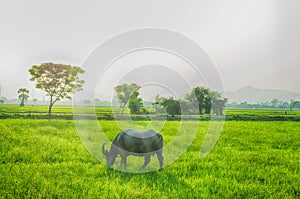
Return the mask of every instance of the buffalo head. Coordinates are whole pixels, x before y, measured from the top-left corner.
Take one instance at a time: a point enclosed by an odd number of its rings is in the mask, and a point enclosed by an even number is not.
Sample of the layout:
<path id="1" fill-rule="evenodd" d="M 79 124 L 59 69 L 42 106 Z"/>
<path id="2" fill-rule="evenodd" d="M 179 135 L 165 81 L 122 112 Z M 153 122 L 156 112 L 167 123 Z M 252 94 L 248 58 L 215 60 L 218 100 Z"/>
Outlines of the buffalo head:
<path id="1" fill-rule="evenodd" d="M 109 153 L 105 148 L 105 144 L 106 144 L 105 142 L 102 146 L 102 153 L 106 158 L 107 164 L 108 166 L 112 166 L 114 163 L 116 158 L 116 154 L 115 154 L 110 151 Z"/>

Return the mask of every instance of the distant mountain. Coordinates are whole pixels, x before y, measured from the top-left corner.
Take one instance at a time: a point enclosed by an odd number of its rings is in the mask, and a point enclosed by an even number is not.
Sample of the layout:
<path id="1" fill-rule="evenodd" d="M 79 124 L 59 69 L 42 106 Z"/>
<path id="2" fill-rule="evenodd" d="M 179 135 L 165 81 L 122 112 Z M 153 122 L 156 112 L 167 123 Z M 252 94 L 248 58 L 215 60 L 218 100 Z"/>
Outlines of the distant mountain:
<path id="1" fill-rule="evenodd" d="M 281 101 L 290 101 L 291 99 L 300 100 L 300 94 L 299 94 L 285 90 L 277 89 L 261 89 L 249 86 L 250 87 L 245 87 L 238 90 L 234 92 L 227 92 L 227 97 L 231 102 L 235 101 L 236 102 L 241 102 L 246 101 L 251 103 L 262 102 L 270 101 L 276 98 Z"/>

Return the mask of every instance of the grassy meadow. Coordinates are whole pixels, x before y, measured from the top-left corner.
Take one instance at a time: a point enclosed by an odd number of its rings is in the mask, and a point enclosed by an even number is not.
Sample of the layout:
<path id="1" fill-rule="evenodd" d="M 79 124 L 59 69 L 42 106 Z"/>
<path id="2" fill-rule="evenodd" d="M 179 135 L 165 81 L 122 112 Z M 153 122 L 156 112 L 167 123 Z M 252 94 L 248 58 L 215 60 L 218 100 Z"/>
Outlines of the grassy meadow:
<path id="1" fill-rule="evenodd" d="M 84 147 L 75 128 L 74 121 L 63 119 L 54 119 L 50 121 L 46 119 L 14 118 L 0 119 L 0 198 L 300 198 L 300 123 L 291 121 L 226 121 L 221 136 L 213 150 L 205 158 L 199 158 L 199 151 L 206 132 L 209 126 L 210 121 L 201 121 L 196 137 L 186 153 L 173 163 L 160 171 L 138 174 L 127 173 L 108 168 L 93 157 Z M 108 138 L 112 139 L 118 132 L 119 126 L 112 120 L 99 121 L 104 126 Z M 167 121 L 161 132 L 165 138 L 165 145 L 173 139 L 172 130 L 180 121 Z M 55 107 L 53 112 L 70 114 L 70 107 Z M 151 158 L 150 166 L 158 165 L 156 156 Z M 0 110 L 12 108 L 16 111 L 16 107 L 4 107 Z M 141 126 L 149 121 L 138 121 Z M 23 110 L 23 114 L 28 114 L 28 110 Z M 103 112 L 109 113 L 109 110 L 102 109 Z M 251 111 L 247 111 L 251 114 L 258 114 Z M 128 165 L 133 162 L 129 158 Z M 15 114 L 12 109 L 10 114 Z M 297 115 L 300 112 L 293 112 Z M 41 113 L 43 108 L 39 108 Z M 27 109 L 31 107 L 22 107 Z M 21 108 L 18 112 L 22 112 Z"/>

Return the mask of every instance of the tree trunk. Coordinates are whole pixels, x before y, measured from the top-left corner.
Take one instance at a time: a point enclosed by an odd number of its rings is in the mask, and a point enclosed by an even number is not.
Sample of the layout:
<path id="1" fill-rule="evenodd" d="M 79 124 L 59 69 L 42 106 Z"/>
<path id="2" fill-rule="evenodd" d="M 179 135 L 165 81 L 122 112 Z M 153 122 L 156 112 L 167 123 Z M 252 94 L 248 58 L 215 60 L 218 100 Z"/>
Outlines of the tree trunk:
<path id="1" fill-rule="evenodd" d="M 122 108 L 122 103 L 121 103 L 117 112 L 117 116 L 119 116 L 121 108 Z"/>
<path id="2" fill-rule="evenodd" d="M 127 104 L 123 103 L 121 115 L 125 114 L 124 113 L 125 105 Z"/>
<path id="3" fill-rule="evenodd" d="M 199 114 L 202 115 L 202 105 L 199 104 L 198 106 Z"/>
<path id="4" fill-rule="evenodd" d="M 48 113 L 49 119 L 51 116 L 52 106 L 54 105 L 49 105 Z"/>
<path id="5" fill-rule="evenodd" d="M 51 114 L 53 103 L 53 99 L 51 95 L 50 97 L 50 102 L 48 112 L 48 117 L 49 121 L 51 118 Z"/>

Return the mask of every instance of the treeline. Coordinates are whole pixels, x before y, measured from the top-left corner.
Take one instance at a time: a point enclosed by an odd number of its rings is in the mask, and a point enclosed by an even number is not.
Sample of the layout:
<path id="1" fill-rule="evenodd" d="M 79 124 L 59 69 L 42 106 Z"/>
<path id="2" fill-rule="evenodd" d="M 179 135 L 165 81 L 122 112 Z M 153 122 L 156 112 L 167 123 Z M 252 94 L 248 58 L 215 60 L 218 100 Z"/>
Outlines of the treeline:
<path id="1" fill-rule="evenodd" d="M 221 94 L 216 91 L 213 91 L 208 88 L 202 87 L 195 87 L 188 93 L 187 93 L 183 99 L 175 99 L 172 97 L 161 97 L 157 95 L 154 102 L 152 104 L 154 108 L 156 113 L 167 114 L 172 116 L 179 115 L 184 115 L 201 114 L 199 115 L 208 114 L 223 115 L 223 111 L 225 108 L 227 102 L 227 98 L 222 98 Z M 144 107 L 144 103 L 141 97 L 139 97 L 139 92 L 140 86 L 136 84 L 123 84 L 115 87 L 116 97 L 120 104 L 118 113 L 122 115 L 127 104 L 131 114 L 146 114 L 147 112 L 146 108 Z"/>
<path id="2" fill-rule="evenodd" d="M 292 100 L 290 100 L 290 102 L 281 101 L 277 99 L 273 99 L 273 100 L 265 102 L 249 103 L 245 101 L 240 103 L 236 102 L 227 103 L 226 108 L 229 109 L 280 109 L 293 111 L 291 110 L 295 109 L 300 109 L 300 101 Z"/>

